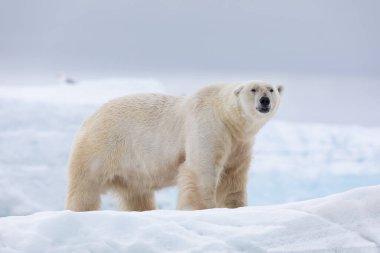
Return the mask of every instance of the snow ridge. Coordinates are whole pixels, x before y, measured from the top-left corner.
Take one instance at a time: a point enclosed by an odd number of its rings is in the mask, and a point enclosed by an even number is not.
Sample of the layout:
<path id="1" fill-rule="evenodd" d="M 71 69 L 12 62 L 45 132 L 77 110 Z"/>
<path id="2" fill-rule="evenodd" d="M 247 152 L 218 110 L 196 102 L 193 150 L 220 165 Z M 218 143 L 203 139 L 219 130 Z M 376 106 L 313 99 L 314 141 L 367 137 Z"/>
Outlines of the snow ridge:
<path id="1" fill-rule="evenodd" d="M 102 211 L 78 213 L 68 211 L 42 212 L 27 216 L 19 216 L 0 218 L 0 252 L 100 252 L 211 252 L 336 252 L 374 253 L 380 251 L 380 198 L 380 186 L 361 188 L 319 199 L 275 206 L 249 207 L 234 209 L 214 209 L 198 211 L 170 211 L 128 212 Z"/>

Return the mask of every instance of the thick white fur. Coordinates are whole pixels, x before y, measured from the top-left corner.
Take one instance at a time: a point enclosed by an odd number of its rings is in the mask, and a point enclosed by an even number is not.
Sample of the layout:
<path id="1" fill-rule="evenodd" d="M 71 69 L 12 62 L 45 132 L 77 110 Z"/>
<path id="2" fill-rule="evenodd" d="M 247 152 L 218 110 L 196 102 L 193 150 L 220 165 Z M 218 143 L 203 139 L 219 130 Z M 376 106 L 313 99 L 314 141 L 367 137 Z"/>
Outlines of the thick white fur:
<path id="1" fill-rule="evenodd" d="M 69 167 L 69 178 L 66 208 L 75 211 L 86 211 L 99 209 L 100 195 L 106 191 L 113 190 L 120 196 L 123 209 L 140 211 L 154 209 L 154 192 L 159 189 L 178 184 L 178 209 L 201 209 L 219 207 L 233 208 L 247 205 L 246 187 L 248 171 L 254 137 L 261 127 L 271 118 L 278 108 L 282 87 L 276 88 L 266 82 L 252 81 L 242 84 L 217 85 L 205 87 L 190 97 L 182 97 L 154 94 L 131 95 L 115 99 L 105 104 L 82 124 L 73 146 Z M 265 94 L 270 98 L 272 106 L 270 113 L 263 114 L 258 111 L 259 99 Z"/>

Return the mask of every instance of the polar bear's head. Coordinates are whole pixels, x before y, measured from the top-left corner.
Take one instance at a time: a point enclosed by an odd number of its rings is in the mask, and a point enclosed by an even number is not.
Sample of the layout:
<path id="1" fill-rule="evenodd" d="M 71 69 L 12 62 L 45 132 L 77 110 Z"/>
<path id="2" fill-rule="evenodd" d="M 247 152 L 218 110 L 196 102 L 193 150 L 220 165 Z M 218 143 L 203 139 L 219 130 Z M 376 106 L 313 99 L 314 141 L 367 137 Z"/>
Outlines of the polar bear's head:
<path id="1" fill-rule="evenodd" d="M 233 93 L 238 97 L 239 104 L 244 114 L 249 117 L 258 118 L 270 118 L 277 110 L 280 102 L 280 98 L 283 91 L 283 86 L 274 86 L 268 83 L 261 81 L 251 81 L 238 86 Z"/>

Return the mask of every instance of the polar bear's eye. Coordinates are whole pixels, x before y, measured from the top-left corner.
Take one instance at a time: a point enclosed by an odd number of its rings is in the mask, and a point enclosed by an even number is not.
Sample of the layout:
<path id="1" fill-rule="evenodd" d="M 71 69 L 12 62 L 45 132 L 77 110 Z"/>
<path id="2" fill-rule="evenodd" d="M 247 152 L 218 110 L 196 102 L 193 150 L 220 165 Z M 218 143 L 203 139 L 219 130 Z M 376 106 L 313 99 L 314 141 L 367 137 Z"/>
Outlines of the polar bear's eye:
<path id="1" fill-rule="evenodd" d="M 271 94 L 274 90 L 272 89 L 270 89 Z"/>
<path id="2" fill-rule="evenodd" d="M 256 89 L 253 89 L 250 91 L 255 92 L 256 92 Z"/>

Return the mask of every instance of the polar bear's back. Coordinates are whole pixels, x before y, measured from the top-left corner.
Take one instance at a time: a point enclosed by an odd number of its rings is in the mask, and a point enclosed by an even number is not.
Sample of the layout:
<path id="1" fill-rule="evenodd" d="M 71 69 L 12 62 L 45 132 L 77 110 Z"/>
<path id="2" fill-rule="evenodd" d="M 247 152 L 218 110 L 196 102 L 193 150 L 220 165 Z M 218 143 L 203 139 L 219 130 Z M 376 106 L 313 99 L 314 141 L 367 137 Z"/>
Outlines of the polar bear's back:
<path id="1" fill-rule="evenodd" d="M 183 97 L 165 95 L 161 94 L 136 94 L 113 99 L 102 106 L 82 124 L 82 128 L 93 128 L 91 130 L 112 132 L 118 129 L 118 131 L 128 131 L 132 130 L 134 132 L 152 130 L 167 122 L 166 118 L 180 115 L 181 106 L 183 99 Z"/>

